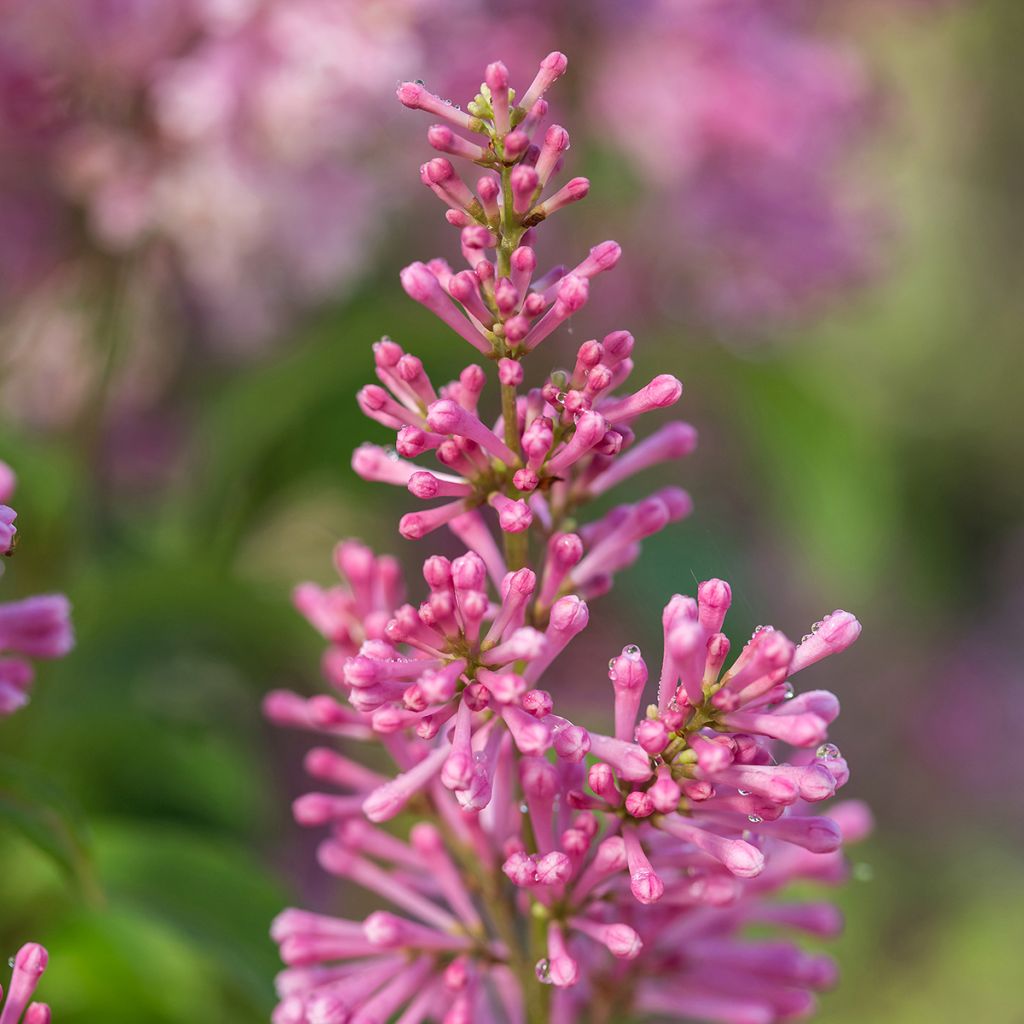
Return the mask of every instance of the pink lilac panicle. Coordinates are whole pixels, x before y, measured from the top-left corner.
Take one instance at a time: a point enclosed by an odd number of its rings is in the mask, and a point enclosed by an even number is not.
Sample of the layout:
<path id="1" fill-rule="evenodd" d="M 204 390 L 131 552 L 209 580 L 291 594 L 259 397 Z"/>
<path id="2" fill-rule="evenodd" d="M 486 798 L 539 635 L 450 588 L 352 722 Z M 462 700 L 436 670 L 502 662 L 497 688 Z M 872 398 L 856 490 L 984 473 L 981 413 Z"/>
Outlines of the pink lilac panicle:
<path id="1" fill-rule="evenodd" d="M 732 589 L 721 579 L 702 582 L 695 598 L 676 594 L 663 611 L 664 650 L 655 703 L 643 705 L 650 673 L 638 647 L 628 646 L 609 665 L 615 731 L 605 734 L 557 714 L 557 657 L 589 624 L 589 606 L 638 555 L 642 540 L 689 513 L 689 495 L 671 485 L 583 523 L 587 503 L 647 469 L 687 455 L 696 442 L 690 425 L 671 421 L 640 440 L 633 427 L 679 400 L 683 386 L 669 374 L 630 388 L 634 337 L 622 329 L 582 343 L 572 365 L 525 389 L 524 361 L 587 300 L 591 280 L 619 262 L 617 244 L 603 242 L 576 266 L 538 274 L 534 232 L 558 204 L 548 205 L 569 141 L 563 127 L 541 129 L 546 93 L 567 67 L 557 51 L 545 58 L 527 90 L 516 92 L 502 63 L 488 65 L 479 95 L 461 110 L 413 82 L 398 87 L 400 102 L 439 118 L 427 141 L 485 175 L 471 187 L 446 158 L 422 166 L 420 179 L 444 204 L 469 269 L 455 271 L 443 260 L 413 263 L 401 274 L 404 289 L 497 367 L 500 415 L 483 412 L 487 372 L 475 362 L 449 384 L 436 388 L 420 360 L 386 337 L 373 347 L 377 379 L 357 395 L 362 412 L 395 435 L 393 449 L 363 444 L 352 458 L 356 473 L 439 503 L 404 515 L 399 533 L 414 541 L 446 527 L 468 550 L 454 559 L 432 553 L 423 563 L 424 598 L 409 604 L 397 562 L 351 540 L 336 547 L 339 584 L 298 586 L 294 603 L 328 643 L 321 667 L 336 696 L 273 692 L 264 704 L 271 721 L 324 735 L 328 742 L 309 751 L 304 768 L 323 787 L 299 797 L 292 808 L 299 824 L 328 829 L 317 854 L 323 870 L 371 892 L 388 906 L 360 920 L 286 909 L 271 928 L 284 960 L 274 1024 L 584 1021 L 594 1000 L 613 1001 L 613 1014 L 652 1013 L 741 1024 L 805 1016 L 836 974 L 833 962 L 786 939 L 750 940 L 746 925 L 767 924 L 825 937 L 839 930 L 838 914 L 823 903 L 777 904 L 771 897 L 792 880 L 837 883 L 846 875 L 840 844 L 863 836 L 871 820 L 856 802 L 817 812 L 850 777 L 846 762 L 827 738 L 839 702 L 822 689 L 796 695 L 789 677 L 852 644 L 861 629 L 853 615 L 836 610 L 796 644 L 774 629 L 760 628 L 731 663 L 724 624 Z M 396 765 L 389 775 L 328 744 L 331 738 L 381 744 Z M 410 829 L 383 826 L 404 812 L 416 822 Z M 439 467 L 414 461 L 433 452 Z"/>

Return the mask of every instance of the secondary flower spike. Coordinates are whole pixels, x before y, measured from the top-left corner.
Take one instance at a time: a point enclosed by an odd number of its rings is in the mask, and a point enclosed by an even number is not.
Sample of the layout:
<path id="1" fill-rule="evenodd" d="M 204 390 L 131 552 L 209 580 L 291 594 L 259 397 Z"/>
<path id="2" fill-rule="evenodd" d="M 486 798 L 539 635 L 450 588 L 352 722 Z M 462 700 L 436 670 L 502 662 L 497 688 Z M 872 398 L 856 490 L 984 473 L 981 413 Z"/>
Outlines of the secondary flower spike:
<path id="1" fill-rule="evenodd" d="M 522 95 L 502 62 L 488 65 L 479 94 L 461 110 L 414 82 L 399 86 L 400 102 L 431 114 L 428 143 L 442 154 L 421 167 L 421 179 L 443 202 L 466 267 L 416 259 L 401 272 L 402 287 L 483 357 L 446 384 L 432 379 L 422 361 L 388 337 L 373 346 L 375 381 L 360 389 L 357 403 L 391 444 L 363 443 L 351 460 L 360 477 L 403 488 L 419 505 L 401 516 L 399 534 L 417 542 L 447 528 L 455 539 L 422 560 L 422 581 L 406 587 L 396 560 L 349 539 L 336 548 L 337 583 L 299 585 L 294 603 L 328 644 L 321 664 L 332 694 L 271 693 L 264 704 L 271 721 L 321 736 L 304 763 L 314 787 L 293 803 L 297 822 L 323 831 L 316 856 L 323 871 L 366 892 L 376 909 L 343 917 L 286 909 L 271 926 L 283 960 L 273 1024 L 584 1024 L 600 1000 L 610 1021 L 645 1017 L 764 1024 L 805 1017 L 836 974 L 831 958 L 804 950 L 792 932 L 827 938 L 839 931 L 839 915 L 820 902 L 775 903 L 774 896 L 790 882 L 836 884 L 847 874 L 841 846 L 870 828 L 868 811 L 856 802 L 820 809 L 850 777 L 845 761 L 827 736 L 839 702 L 824 689 L 796 694 L 789 678 L 850 645 L 861 629 L 852 614 L 833 611 L 798 644 L 764 627 L 731 660 L 725 622 L 733 591 L 715 578 L 671 599 L 661 614 L 665 643 L 660 668 L 628 644 L 590 688 L 605 699 L 604 725 L 575 722 L 559 709 L 566 651 L 589 627 L 592 604 L 639 555 L 643 540 L 687 517 L 692 499 L 674 483 L 628 495 L 596 517 L 587 513 L 591 500 L 625 488 L 653 466 L 668 472 L 697 445 L 692 426 L 666 417 L 684 389 L 670 372 L 632 383 L 634 337 L 621 329 L 581 342 L 570 365 L 530 376 L 525 365 L 585 305 L 592 282 L 621 259 L 616 242 L 601 242 L 575 265 L 540 268 L 534 237 L 549 215 L 587 194 L 586 178 L 556 185 L 570 142 L 561 126 L 542 127 L 547 91 L 566 70 L 566 56 L 553 52 Z M 783 926 L 784 937 L 751 938 L 748 925 Z M 381 748 L 364 762 L 358 743 Z"/>

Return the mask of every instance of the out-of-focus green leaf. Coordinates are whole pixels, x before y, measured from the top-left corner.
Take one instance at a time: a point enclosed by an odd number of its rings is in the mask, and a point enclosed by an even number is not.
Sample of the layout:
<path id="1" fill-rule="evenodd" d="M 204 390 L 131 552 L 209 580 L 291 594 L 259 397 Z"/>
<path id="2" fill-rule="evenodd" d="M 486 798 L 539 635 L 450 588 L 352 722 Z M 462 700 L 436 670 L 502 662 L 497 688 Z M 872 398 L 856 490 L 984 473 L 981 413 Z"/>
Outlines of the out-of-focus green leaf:
<path id="1" fill-rule="evenodd" d="M 95 899 L 97 888 L 91 854 L 89 833 L 82 813 L 59 787 L 34 767 L 22 764 L 8 757 L 0 757 L 0 819 L 20 832 L 37 847 L 54 860 L 74 879 L 85 896 Z"/>

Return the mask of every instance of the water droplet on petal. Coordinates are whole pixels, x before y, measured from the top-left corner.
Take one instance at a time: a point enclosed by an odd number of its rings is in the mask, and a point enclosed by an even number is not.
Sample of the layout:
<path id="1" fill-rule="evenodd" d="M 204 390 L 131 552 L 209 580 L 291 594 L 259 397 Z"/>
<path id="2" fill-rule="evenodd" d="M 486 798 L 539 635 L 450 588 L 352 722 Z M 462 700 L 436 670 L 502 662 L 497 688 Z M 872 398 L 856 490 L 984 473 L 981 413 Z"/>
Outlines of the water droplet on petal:
<path id="1" fill-rule="evenodd" d="M 784 700 L 790 700 L 794 698 L 795 694 L 795 690 L 791 682 L 787 681 L 784 685 Z"/>
<path id="2" fill-rule="evenodd" d="M 416 79 L 414 83 L 421 86 L 425 85 L 425 80 L 421 79 Z"/>
<path id="3" fill-rule="evenodd" d="M 8 959 L 8 965 L 12 970 L 15 966 L 16 962 L 15 956 L 11 955 Z"/>
<path id="4" fill-rule="evenodd" d="M 752 795 L 750 790 L 738 789 L 737 791 L 740 796 L 746 797 Z"/>
<path id="5" fill-rule="evenodd" d="M 752 814 L 747 817 L 748 822 L 754 824 L 758 824 L 763 822 L 763 817 L 756 815 Z"/>
<path id="6" fill-rule="evenodd" d="M 528 813 L 528 805 L 524 802 L 520 802 L 519 809 L 520 813 L 524 814 Z"/>
<path id="7" fill-rule="evenodd" d="M 624 647 L 622 653 L 623 655 L 632 660 L 637 660 L 641 655 L 641 651 L 640 647 L 634 644 L 631 644 Z"/>
<path id="8" fill-rule="evenodd" d="M 535 966 L 535 973 L 537 980 L 543 984 L 552 984 L 550 969 L 550 961 L 546 958 L 539 959 Z"/>
<path id="9" fill-rule="evenodd" d="M 817 748 L 816 753 L 816 758 L 827 760 L 838 760 L 841 756 L 841 751 L 834 743 L 824 743 Z"/>

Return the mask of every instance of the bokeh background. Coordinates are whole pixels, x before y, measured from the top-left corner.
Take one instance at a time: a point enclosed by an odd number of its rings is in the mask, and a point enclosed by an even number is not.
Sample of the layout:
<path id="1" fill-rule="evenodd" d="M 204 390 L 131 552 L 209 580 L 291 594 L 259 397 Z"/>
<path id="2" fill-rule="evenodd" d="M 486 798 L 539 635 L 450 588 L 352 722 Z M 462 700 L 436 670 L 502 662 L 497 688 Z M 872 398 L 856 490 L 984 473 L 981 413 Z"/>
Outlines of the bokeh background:
<path id="1" fill-rule="evenodd" d="M 713 574 L 733 581 L 735 639 L 768 621 L 795 636 L 836 605 L 856 611 L 866 627 L 858 645 L 814 674 L 844 701 L 835 737 L 855 771 L 847 791 L 871 801 L 877 834 L 855 853 L 839 989 L 823 999 L 822 1022 L 1017 1024 L 1024 1019 L 1018 963 L 1024 944 L 1024 693 L 1017 631 L 1024 608 L 1024 418 L 1020 414 L 1024 359 L 1021 61 L 1024 9 L 1017 0 L 785 2 L 487 3 L 482 0 L 0 0 L 0 455 L 18 469 L 20 546 L 1 583 L 4 599 L 54 589 L 72 596 L 79 643 L 71 657 L 42 669 L 30 707 L 0 725 L 0 952 L 35 937 L 52 951 L 42 993 L 64 1023 L 245 1024 L 268 1019 L 276 960 L 266 926 L 287 901 L 327 907 L 341 898 L 314 869 L 310 842 L 288 818 L 304 743 L 262 724 L 260 697 L 279 685 L 315 690 L 319 644 L 288 605 L 292 584 L 328 578 L 333 541 L 352 534 L 401 556 L 413 574 L 426 549 L 400 540 L 391 526 L 409 498 L 360 482 L 347 466 L 354 445 L 384 432 L 359 418 L 353 394 L 373 374 L 368 345 L 385 331 L 423 358 L 436 381 L 456 374 L 470 354 L 400 292 L 396 270 L 411 259 L 458 255 L 458 239 L 417 179 L 426 123 L 393 102 L 395 81 L 419 77 L 446 96 L 470 99 L 484 63 L 501 55 L 521 82 L 555 45 L 572 60 L 554 110 L 574 134 L 568 172 L 592 177 L 592 197 L 552 221 L 543 254 L 570 263 L 606 236 L 624 242 L 625 258 L 549 351 L 567 362 L 582 339 L 624 325 L 638 336 L 639 373 L 674 372 L 686 382 L 685 412 L 702 434 L 698 454 L 670 472 L 694 494 L 696 515 L 654 541 L 593 614 L 590 644 L 562 669 L 564 689 L 582 709 L 609 704 L 604 662 L 628 641 L 656 651 L 663 600 Z"/>

